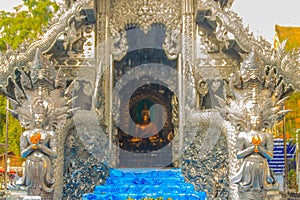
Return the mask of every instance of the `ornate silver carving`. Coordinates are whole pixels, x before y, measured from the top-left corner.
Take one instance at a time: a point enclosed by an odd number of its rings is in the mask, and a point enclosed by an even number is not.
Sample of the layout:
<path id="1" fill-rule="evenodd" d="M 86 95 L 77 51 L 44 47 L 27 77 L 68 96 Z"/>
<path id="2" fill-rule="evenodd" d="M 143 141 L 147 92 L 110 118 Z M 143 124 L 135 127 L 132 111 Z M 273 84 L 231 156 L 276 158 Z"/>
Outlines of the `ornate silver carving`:
<path id="1" fill-rule="evenodd" d="M 286 82 L 292 84 L 294 89 L 298 91 L 299 91 L 300 87 L 300 83 L 299 79 L 300 73 L 300 51 L 295 49 L 287 53 L 285 49 L 286 41 L 283 41 L 281 45 L 276 49 L 274 51 L 271 58 L 271 66 L 276 66 L 276 67 L 279 71 L 285 78 Z"/>
<path id="2" fill-rule="evenodd" d="M 215 0 L 215 3 L 216 1 L 219 5 L 221 9 L 226 10 L 224 9 L 228 10 L 232 5 L 234 1 L 235 0 Z M 201 3 L 203 3 L 211 1 L 212 0 L 201 0 Z"/>
<path id="3" fill-rule="evenodd" d="M 136 2 L 123 0 L 117 1 L 111 0 L 112 8 L 109 12 L 113 13 L 111 17 L 111 29 L 113 48 L 115 59 L 121 59 L 126 52 L 128 47 L 125 29 L 127 24 L 135 24 L 139 25 L 141 29 L 147 32 L 153 23 L 164 23 L 167 29 L 165 42 L 163 47 L 170 59 L 175 59 L 178 53 L 181 49 L 185 49 L 184 60 L 184 65 L 189 67 L 193 66 L 193 58 L 194 48 L 187 42 L 182 47 L 179 41 L 181 33 L 181 1 L 176 0 L 134 1 Z M 212 15 L 207 18 L 213 21 L 217 21 L 217 27 L 214 33 L 217 41 L 221 41 L 222 45 L 226 46 L 229 39 L 227 33 L 231 33 L 244 51 L 249 52 L 255 46 L 258 54 L 269 74 L 266 78 L 266 84 L 270 89 L 273 84 L 277 85 L 272 93 L 271 97 L 277 99 L 282 90 L 288 93 L 289 89 L 284 87 L 284 83 L 276 82 L 273 77 L 278 81 L 279 79 L 279 73 L 283 74 L 287 83 L 294 82 L 297 88 L 299 87 L 298 77 L 299 73 L 299 52 L 295 51 L 288 54 L 284 50 L 284 44 L 277 50 L 272 50 L 269 44 L 263 40 L 256 40 L 247 28 L 243 27 L 241 20 L 236 14 L 225 10 L 212 0 L 199 1 L 199 6 L 212 11 Z M 55 42 L 59 34 L 63 33 L 69 23 L 65 23 L 73 17 L 79 10 L 69 10 L 69 15 L 60 16 L 63 21 L 59 21 L 56 25 L 50 26 L 44 37 L 36 42 L 27 49 L 23 46 L 23 51 L 19 54 L 9 48 L 6 55 L 1 56 L 1 60 L 4 74 L 0 73 L 2 89 L 4 93 L 13 95 L 9 97 L 18 101 L 25 97 L 23 90 L 33 89 L 30 78 L 28 74 L 30 68 L 18 71 L 17 75 L 13 75 L 12 67 L 17 66 L 25 66 L 31 57 L 26 55 L 31 53 L 38 46 L 42 47 L 43 52 L 47 52 Z M 206 155 L 204 151 L 209 151 L 217 142 L 216 138 L 221 134 L 221 129 L 224 128 L 221 121 L 216 129 L 210 129 L 206 133 L 214 133 L 207 140 L 201 139 L 204 128 L 209 126 L 208 121 L 214 117 L 210 114 L 192 109 L 185 112 L 192 114 L 187 117 L 187 121 L 186 125 L 190 126 L 185 131 L 191 130 L 190 134 L 187 135 L 186 140 L 192 137 L 191 135 L 196 133 L 200 135 L 195 141 L 194 148 L 190 148 L 191 152 L 187 160 L 194 162 L 206 160 L 203 163 L 193 164 L 191 171 L 186 173 L 196 185 L 200 183 L 199 177 L 203 176 L 207 180 L 211 179 L 212 174 L 220 176 L 227 173 L 221 172 L 220 175 L 209 167 L 201 173 L 197 173 L 198 166 L 216 166 L 210 161 L 204 159 Z M 237 60 L 227 58 L 213 59 L 209 56 L 204 59 L 198 59 L 199 66 L 196 65 L 195 71 L 199 70 L 206 79 L 216 79 L 215 74 L 220 74 L 221 77 L 225 77 L 222 71 L 229 73 L 225 68 L 232 65 L 236 66 Z M 239 163 L 236 157 L 236 149 L 234 146 L 237 140 L 237 131 L 230 123 L 226 122 L 227 137 L 227 141 L 229 148 L 229 177 L 231 178 L 238 170 Z M 62 75 L 68 72 L 69 77 L 75 78 L 79 67 L 87 67 L 94 64 L 94 60 L 89 59 L 85 64 L 81 58 L 55 59 L 54 62 L 59 63 L 59 67 L 64 67 Z M 192 16 L 185 16 L 186 28 L 184 34 L 187 38 L 193 39 L 192 31 L 191 27 L 194 22 Z M 215 154 L 208 158 L 218 162 L 214 155 L 219 155 L 219 151 L 226 151 L 226 144 L 222 144 L 220 148 L 216 148 Z M 193 82 L 192 77 L 193 68 L 188 68 L 190 74 L 184 74 L 192 79 L 187 79 L 188 85 L 195 89 L 195 85 Z M 82 167 L 83 159 L 75 159 L 74 163 L 80 163 L 70 167 L 71 170 L 75 170 L 78 165 Z M 222 178 L 215 178 L 214 180 L 210 180 L 207 188 L 215 184 L 217 189 L 219 183 L 217 179 Z M 179 113 L 176 109 L 178 102 L 173 102 L 173 115 L 178 117 Z M 106 31 L 104 13 L 99 20 L 99 24 L 103 23 L 102 29 Z M 72 181 L 66 181 L 66 185 L 76 183 L 77 185 L 76 177 L 71 177 Z M 232 96 L 229 84 L 226 95 L 228 99 Z M 107 87 L 108 81 L 101 81 L 102 89 Z M 109 36 L 99 35 L 101 43 Z M 63 156 L 60 156 L 60 161 L 56 161 L 57 165 L 63 163 Z M 230 185 L 232 191 L 237 191 L 236 185 Z M 104 98 L 103 91 L 99 91 L 98 97 Z M 5 82 L 8 75 L 12 75 L 9 79 L 6 85 L 2 84 Z M 204 141 L 206 149 L 198 146 Z M 211 70 L 211 66 L 224 67 Z M 61 176 L 62 170 L 56 172 L 57 176 Z M 232 193 L 232 199 L 238 198 L 234 193 Z M 238 87 L 242 83 L 233 81 Z M 207 192 L 216 192 L 215 188 L 213 190 L 208 189 Z M 76 1 L 75 5 L 81 5 L 82 2 Z M 57 154 L 61 155 L 63 151 L 61 148 Z M 23 88 L 18 87 L 19 83 L 18 78 Z M 103 101 L 99 109 L 105 106 Z M 194 96 L 190 96 L 193 102 L 195 100 Z M 74 194 L 80 190 L 74 189 Z M 60 141 L 59 146 L 65 144 Z M 71 174 L 64 174 L 69 178 Z M 94 115 L 90 115 L 89 118 L 94 118 Z M 220 156 L 225 159 L 224 153 Z M 194 156 L 198 154 L 202 155 L 200 157 Z M 26 58 L 26 63 L 21 59 Z M 269 121 L 268 123 L 272 123 L 273 118 Z M 88 113 L 82 112 L 82 116 Z M 218 142 L 224 142 L 224 138 Z M 179 122 L 173 121 L 174 125 Z M 62 185 L 58 184 L 57 189 Z M 46 72 L 41 72 L 41 76 Z M 238 95 L 242 92 L 238 90 Z M 203 189 L 198 185 L 198 189 Z M 276 68 L 279 72 L 275 73 Z M 203 149 L 199 152 L 198 153 L 198 149 Z M 62 199 L 58 197 L 53 199 Z M 105 62 L 104 66 L 108 66 Z M 61 83 L 58 79 L 57 83 Z"/>
<path id="4" fill-rule="evenodd" d="M 184 87 L 183 92 L 184 98 L 184 102 L 186 107 L 192 108 L 196 106 L 196 92 L 194 68 L 195 68 L 195 59 L 194 52 L 193 52 L 195 48 L 195 36 L 194 38 L 195 26 L 194 22 L 193 13 L 194 9 L 192 1 L 183 1 L 181 5 L 185 8 L 183 13 L 182 14 L 182 33 L 183 31 L 182 48 L 181 50 L 182 54 L 182 62 Z"/>
<path id="5" fill-rule="evenodd" d="M 298 51 L 294 50 L 290 52 L 286 52 L 284 48 L 285 46 L 285 41 L 280 45 L 278 49 L 272 49 L 272 45 L 260 36 L 257 40 L 254 36 L 252 32 L 251 34 L 248 27 L 244 27 L 242 20 L 235 12 L 223 10 L 217 3 L 211 0 L 204 1 L 198 1 L 198 10 L 209 10 L 211 14 L 205 17 L 209 20 L 217 23 L 217 28 L 213 31 L 215 35 L 216 39 L 222 43 L 226 46 L 229 40 L 228 35 L 230 32 L 241 49 L 246 52 L 250 52 L 254 48 L 256 49 L 256 53 L 259 58 L 264 62 L 264 65 L 270 65 L 277 68 L 284 77 L 285 75 L 287 83 L 297 83 L 293 85 L 297 91 L 300 85 L 298 79 L 300 68 L 300 56 Z"/>
<path id="6" fill-rule="evenodd" d="M 179 36 L 181 28 L 180 1 L 174 0 L 156 0 L 152 1 L 144 0 L 130 1 L 122 0 L 115 2 L 112 6 L 110 20 L 110 31 L 112 38 L 112 52 L 116 57 L 117 60 L 120 60 L 125 54 L 128 48 L 126 38 L 126 34 L 125 30 L 127 25 L 133 24 L 136 25 L 143 30 L 145 34 L 147 33 L 153 24 L 162 23 L 165 27 L 167 31 L 167 35 L 164 44 L 164 48 L 169 58 L 175 59 L 179 49 L 178 47 L 180 43 L 179 40 Z"/>
<path id="7" fill-rule="evenodd" d="M 215 31 L 216 37 L 220 42 L 227 44 L 228 38 L 228 33 L 231 33 L 236 41 L 243 50 L 249 53 L 253 47 L 257 48 L 259 53 L 264 54 L 271 50 L 271 44 L 265 40 L 261 38 L 258 40 L 254 38 L 253 33 L 249 33 L 249 28 L 245 28 L 240 17 L 236 13 L 229 11 L 222 10 L 216 2 L 210 0 L 208 1 L 198 1 L 198 9 L 211 11 L 210 15 L 206 16 L 209 20 L 217 22 L 217 27 Z"/>
<path id="8" fill-rule="evenodd" d="M 122 30 L 124 31 L 116 32 L 112 33 L 112 45 L 111 50 L 115 60 L 120 61 L 126 54 L 129 47 L 128 48 L 128 44 L 126 36 L 126 31 Z"/>
<path id="9" fill-rule="evenodd" d="M 84 27 L 83 36 L 86 40 L 83 44 L 83 53 L 82 57 L 87 58 L 95 58 L 95 36 L 94 25 L 86 25 L 88 26 Z"/>
<path id="10" fill-rule="evenodd" d="M 111 27 L 111 33 L 118 32 L 125 29 L 126 25 L 131 24 L 138 24 L 141 29 L 142 29 L 146 34 L 150 28 L 152 24 L 159 23 L 163 23 L 168 30 L 172 30 L 180 28 L 180 2 L 176 0 L 153 0 L 155 1 L 141 0 L 133 1 L 129 2 L 125 0 L 121 0 L 114 4 L 112 8 L 111 23 L 110 21 Z M 126 17 L 119 17 L 124 15 Z"/>
<path id="11" fill-rule="evenodd" d="M 226 138 L 224 126 L 224 121 L 216 110 L 198 110 L 192 109 L 190 110 L 186 110 L 186 126 L 184 132 L 185 142 L 184 147 L 184 157 L 182 167 L 185 175 L 195 186 L 198 190 L 205 191 L 207 194 L 209 199 L 217 199 L 221 198 L 228 199 L 229 196 L 228 191 L 228 163 L 230 162 L 227 158 L 228 151 L 225 137 Z M 190 146 L 187 142 L 193 140 L 193 142 Z"/>
<path id="12" fill-rule="evenodd" d="M 91 58 L 81 58 L 73 57 L 71 58 L 54 58 L 53 61 L 54 65 L 60 68 L 65 68 L 74 69 L 73 76 L 77 76 L 75 75 L 77 74 L 75 69 L 79 68 L 80 67 L 88 67 L 95 66 L 95 59 Z"/>
<path id="13" fill-rule="evenodd" d="M 200 74 L 197 74 L 195 79 L 196 85 L 195 83 L 196 87 L 197 95 L 198 95 L 197 108 L 203 109 L 202 108 L 203 100 L 204 96 L 208 93 L 208 86 L 207 84 Z"/>
<path id="14" fill-rule="evenodd" d="M 66 163 L 66 159 L 67 161 L 68 159 L 64 154 L 66 150 L 67 152 L 67 148 L 71 148 L 72 147 L 65 145 L 66 138 L 71 131 L 74 127 L 74 123 L 73 123 L 72 119 L 68 119 L 65 124 L 64 127 L 56 131 L 57 141 L 57 148 L 57 155 L 56 159 L 53 160 L 53 168 L 55 169 L 54 174 L 55 179 L 53 199 L 63 199 L 63 192 L 64 178 L 62 175 L 64 172 L 64 165 L 61 163 Z"/>
<path id="15" fill-rule="evenodd" d="M 164 40 L 163 47 L 164 49 L 168 58 L 168 59 L 172 60 L 177 58 L 177 56 L 180 51 L 180 41 L 181 35 L 180 30 L 167 30 L 166 33 L 165 42 Z"/>
<path id="16" fill-rule="evenodd" d="M 226 135 L 228 137 L 226 137 L 228 153 L 228 162 L 229 160 L 228 167 L 228 178 L 230 179 L 235 175 L 237 174 L 239 167 L 241 163 L 241 160 L 238 159 L 236 155 L 237 155 L 237 150 L 235 146 L 236 146 L 237 142 L 237 138 L 238 132 L 236 128 L 231 122 L 227 121 L 226 120 L 224 125 L 227 132 Z M 232 184 L 229 180 L 229 193 L 230 191 L 229 197 L 233 200 L 239 200 L 238 187 L 238 185 L 236 184 Z"/>
<path id="17" fill-rule="evenodd" d="M 284 115 L 286 112 L 282 110 L 285 99 L 290 93 L 290 89 L 279 76 L 275 68 L 268 66 L 262 67 L 263 65 L 256 53 L 254 49 L 243 62 L 239 71 L 231 77 L 229 83 L 225 89 L 224 99 L 219 98 L 220 110 L 224 117 L 232 123 L 239 132 L 238 136 L 229 132 L 228 137 L 230 151 L 228 156 L 232 159 L 234 154 L 237 153 L 238 158 L 242 158 L 244 163 L 238 173 L 236 168 L 237 164 L 232 162 L 237 160 L 236 159 L 231 160 L 232 163 L 230 171 L 230 177 L 234 183 L 240 183 L 241 180 L 245 185 L 241 185 L 242 196 L 239 197 L 247 199 L 252 195 L 257 196 L 265 196 L 266 190 L 276 188 L 275 180 L 266 177 L 270 172 L 266 160 L 272 158 L 273 150 L 273 139 L 268 133 L 264 132 L 265 128 L 269 128 L 274 125 L 279 116 Z M 264 175 L 260 181 L 261 186 L 257 187 L 254 179 L 259 174 L 252 176 L 251 170 L 255 170 L 257 163 L 263 163 L 264 167 L 254 173 L 263 173 Z M 237 188 L 231 184 L 231 191 L 232 198 L 237 198 Z M 243 180 L 253 180 L 249 185 Z M 248 165 L 247 162 L 253 162 L 253 165 Z M 250 121 L 255 118 L 255 124 Z M 259 141 L 257 145 L 255 141 Z M 261 152 L 259 155 L 257 152 Z M 246 153 L 248 157 L 245 157 Z"/>
<path id="18" fill-rule="evenodd" d="M 68 53 L 71 56 L 77 56 L 76 54 L 83 52 L 84 50 L 83 48 L 86 41 L 86 38 L 84 34 L 85 32 L 84 30 L 78 29 L 76 27 L 76 20 L 73 20 L 66 29 L 66 33 L 64 35 L 64 40 L 63 44 L 64 48 Z M 84 15 L 80 20 L 84 19 L 85 17 Z M 91 28 L 90 28 L 91 30 L 93 29 Z M 86 28 L 88 28 L 87 26 Z"/>
<path id="19" fill-rule="evenodd" d="M 14 95 L 15 98 L 10 100 L 15 110 L 11 110 L 18 118 L 20 122 L 27 130 L 21 134 L 21 151 L 22 157 L 27 158 L 25 168 L 25 172 L 22 178 L 16 182 L 18 184 L 27 187 L 29 190 L 30 195 L 36 195 L 41 196 L 46 199 L 52 199 L 54 190 L 55 179 L 54 178 L 53 160 L 57 155 L 57 136 L 55 130 L 61 129 L 64 125 L 67 115 L 71 111 L 70 106 L 71 101 L 68 101 L 65 91 L 66 87 L 64 80 L 63 81 L 64 76 L 60 74 L 56 76 L 54 72 L 54 66 L 47 62 L 46 58 L 42 57 L 39 51 L 37 50 L 30 75 L 26 77 L 30 79 L 31 87 L 28 87 L 27 83 L 17 82 L 16 86 L 22 91 L 23 96 Z"/>
<path id="20" fill-rule="evenodd" d="M 19 53 L 10 49 L 6 53 L 6 55 L 2 55 L 1 60 L 4 60 L 1 66 L 0 71 L 0 86 L 6 85 L 6 80 L 13 72 L 16 66 L 20 68 L 25 66 L 26 67 L 30 66 L 29 62 L 34 59 L 35 52 L 37 48 L 43 53 L 48 52 L 52 47 L 56 41 L 59 36 L 63 33 L 68 25 L 70 20 L 74 17 L 79 15 L 82 8 L 91 0 L 86 0 L 84 1 L 79 1 L 73 4 L 71 8 L 67 11 L 62 14 L 56 22 L 56 23 L 49 26 L 47 30 L 40 39 L 35 41 L 27 48 L 25 52 Z"/>

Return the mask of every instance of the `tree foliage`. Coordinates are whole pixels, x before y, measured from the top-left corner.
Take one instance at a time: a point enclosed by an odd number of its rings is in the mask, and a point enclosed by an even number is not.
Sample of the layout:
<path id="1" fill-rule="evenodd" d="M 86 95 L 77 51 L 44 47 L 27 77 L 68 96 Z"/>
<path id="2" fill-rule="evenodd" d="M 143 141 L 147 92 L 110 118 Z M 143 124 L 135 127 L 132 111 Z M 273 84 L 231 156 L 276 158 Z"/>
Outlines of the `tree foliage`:
<path id="1" fill-rule="evenodd" d="M 12 151 L 17 155 L 21 154 L 20 153 L 20 147 L 19 142 L 20 144 L 20 138 L 21 134 L 24 130 L 23 129 L 20 125 L 19 121 L 13 117 L 9 112 L 8 114 L 8 141 L 9 151 Z M 6 129 L 6 99 L 4 96 L 0 96 L 0 143 L 4 144 L 5 143 Z M 0 149 L 0 153 L 3 153 L 5 149 L 3 147 L 1 148 Z"/>
<path id="2" fill-rule="evenodd" d="M 284 42 L 282 41 L 287 40 L 286 42 L 286 46 L 285 47 L 286 51 L 290 51 L 293 49 L 298 49 L 300 46 L 300 27 L 285 26 L 275 25 L 275 29 L 277 37 L 278 37 L 279 43 Z"/>
<path id="3" fill-rule="evenodd" d="M 285 109 L 290 110 L 292 110 L 286 116 L 286 132 L 290 134 L 293 138 L 295 138 L 296 132 L 300 127 L 300 93 L 293 93 L 287 100 L 287 101 L 285 105 Z"/>
<path id="4" fill-rule="evenodd" d="M 58 11 L 58 7 L 56 3 L 49 0 L 23 0 L 23 4 L 29 9 L 25 10 L 22 10 L 22 5 L 14 7 L 15 12 L 0 11 L 0 51 L 4 51 L 7 49 L 7 45 L 12 46 L 13 49 L 16 49 L 24 40 L 32 38 L 37 38 L 39 34 L 41 34 L 43 26 L 46 26 L 49 20 L 53 15 L 54 11 Z"/>
<path id="5" fill-rule="evenodd" d="M 23 4 L 29 9 L 21 11 L 22 5 L 14 7 L 15 12 L 0 11 L 0 51 L 3 52 L 7 50 L 8 45 L 12 47 L 13 49 L 17 49 L 19 45 L 27 39 L 32 39 L 37 38 L 42 31 L 42 27 L 47 25 L 48 21 L 52 17 L 54 12 L 58 10 L 58 7 L 56 3 L 49 0 L 23 0 Z M 20 126 L 19 121 L 9 114 L 8 138 L 9 142 L 9 150 L 14 152 L 18 156 L 20 153 L 20 149 L 19 142 L 21 133 L 24 131 Z M 0 95 L 0 143 L 5 143 L 5 132 L 6 128 L 5 124 L 6 114 L 6 98 Z M 0 153 L 4 153 L 4 149 L 2 146 L 0 149 Z"/>

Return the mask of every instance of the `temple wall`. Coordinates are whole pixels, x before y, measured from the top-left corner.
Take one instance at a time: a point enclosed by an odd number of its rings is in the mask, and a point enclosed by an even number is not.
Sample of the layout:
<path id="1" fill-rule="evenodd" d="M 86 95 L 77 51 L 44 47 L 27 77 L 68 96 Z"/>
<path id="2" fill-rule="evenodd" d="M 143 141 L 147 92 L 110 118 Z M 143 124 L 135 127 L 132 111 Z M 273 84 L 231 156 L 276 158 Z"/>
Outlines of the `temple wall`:
<path id="1" fill-rule="evenodd" d="M 145 49 L 149 47 L 153 48 L 151 40 L 158 42 L 154 36 L 145 44 L 143 38 L 147 38 L 151 28 L 163 28 L 165 36 L 160 36 L 159 50 L 164 53 L 168 61 L 172 60 L 171 67 L 178 79 L 172 86 L 179 87 L 178 96 L 170 96 L 168 101 L 172 116 L 170 120 L 174 127 L 175 137 L 172 146 L 173 166 L 181 167 L 187 181 L 193 183 L 197 190 L 205 191 L 210 199 L 237 199 L 230 195 L 238 191 L 228 180 L 236 173 L 238 163 L 235 148 L 237 132 L 231 124 L 216 118 L 215 109 L 220 104 L 216 97 L 224 98 L 225 92 L 224 87 L 233 73 L 236 73 L 244 56 L 254 49 L 262 62 L 264 67 L 268 66 L 268 71 L 274 68 L 288 78 L 285 94 L 287 95 L 293 90 L 290 84 L 298 80 L 298 60 L 297 54 L 288 54 L 283 50 L 284 45 L 277 50 L 271 49 L 271 45 L 262 39 L 256 40 L 243 25 L 240 18 L 222 5 L 225 1 L 204 0 L 200 1 L 184 0 L 147 1 L 141 0 L 132 1 L 122 0 L 87 1 L 82 3 L 78 1 L 69 1 L 54 20 L 61 20 L 55 22 L 43 36 L 31 44 L 25 52 L 14 55 L 4 55 L 11 59 L 1 70 L 1 92 L 9 97 L 16 97 L 15 94 L 20 95 L 18 88 L 11 89 L 20 84 L 21 76 L 26 86 L 34 52 L 38 49 L 51 60 L 56 68 L 58 76 L 64 76 L 67 80 L 69 98 L 74 96 L 72 107 L 73 115 L 68 116 L 68 122 L 63 129 L 57 131 L 58 149 L 58 158 L 54 161 L 55 173 L 55 199 L 81 199 L 82 195 L 93 191 L 95 185 L 103 184 L 108 174 L 108 168 L 117 166 L 119 155 L 119 147 L 117 143 L 117 127 L 111 114 L 116 111 L 112 101 L 115 79 L 122 70 L 121 76 L 125 74 L 123 64 L 133 63 L 129 60 L 117 66 L 117 61 L 121 61 L 128 53 Z M 127 31 L 136 28 L 144 36 L 136 43 L 135 49 L 129 49 Z M 139 59 L 144 58 L 143 62 L 136 62 L 132 69 L 139 65 L 151 63 L 167 64 L 163 62 L 148 62 L 144 52 Z M 18 71 L 23 73 L 13 79 L 9 76 Z M 153 71 L 154 76 L 160 74 Z M 132 58 L 137 60 L 135 53 Z"/>
<path id="2" fill-rule="evenodd" d="M 192 130 L 192 139 L 191 145 L 184 149 L 182 160 L 178 163 L 174 163 L 174 166 L 181 167 L 185 176 L 186 180 L 194 184 L 196 189 L 204 191 L 208 194 L 209 198 L 213 198 L 228 199 L 229 194 L 228 171 L 228 148 L 226 138 L 226 134 L 218 132 L 215 137 L 207 134 L 206 130 L 200 130 Z M 195 39 L 192 46 L 187 40 L 185 48 L 189 48 L 187 52 L 194 55 L 183 58 L 183 61 L 190 66 L 183 66 L 187 72 L 193 74 L 195 88 L 201 79 L 208 84 L 208 90 L 205 96 L 201 96 L 196 90 L 196 97 L 190 102 L 195 102 L 194 106 L 198 110 L 210 110 L 218 105 L 214 95 L 222 96 L 223 92 L 224 80 L 228 80 L 230 74 L 234 72 L 238 66 L 241 58 L 233 51 L 222 51 L 223 46 L 206 34 L 201 34 L 201 28 L 198 26 L 194 29 L 190 22 L 185 28 L 187 32 L 190 28 L 196 32 L 189 36 Z M 109 5 L 108 1 L 104 1 L 96 5 L 98 20 L 95 27 L 96 33 L 94 36 L 96 58 L 89 57 L 85 60 L 92 60 L 85 66 L 76 66 L 61 66 L 69 73 L 71 78 L 73 72 L 80 79 L 90 81 L 96 89 L 96 94 L 98 98 L 94 101 L 101 126 L 109 138 L 110 131 L 107 127 L 109 124 L 109 109 L 110 95 L 109 86 L 110 82 L 109 75 L 110 60 L 109 55 L 106 54 L 111 41 L 109 37 L 108 26 L 109 21 L 107 21 Z M 107 175 L 108 166 L 89 153 L 80 139 L 80 134 L 73 130 L 72 133 L 67 137 L 64 154 L 65 159 L 64 166 L 64 198 L 72 197 L 73 200 L 85 193 L 91 192 L 94 189 L 90 186 L 104 183 Z M 203 151 L 203 145 L 208 141 L 216 140 L 210 146 L 208 150 L 205 154 L 200 155 Z M 172 153 L 183 154 L 179 152 L 179 139 L 176 137 Z M 95 72 L 103 76 L 101 77 L 92 77 Z M 113 153 L 117 155 L 119 151 L 114 148 Z M 73 63 L 75 62 L 63 62 L 62 63 Z M 114 165 L 119 161 L 115 160 Z M 77 60 L 81 58 L 71 58 Z M 202 103 L 199 102 L 202 97 Z M 94 102 L 90 101 L 90 105 Z"/>
<path id="3" fill-rule="evenodd" d="M 188 182 L 192 183 L 197 191 L 203 191 L 207 193 L 208 199 L 229 199 L 229 193 L 228 162 L 228 149 L 226 140 L 226 136 L 222 134 L 215 138 L 217 141 L 209 152 L 205 150 L 203 145 L 206 141 L 206 135 L 202 132 L 195 132 L 196 135 L 190 147 L 184 152 L 183 157 L 182 170 L 185 177 Z"/>
<path id="4" fill-rule="evenodd" d="M 87 150 L 84 143 L 82 141 L 78 136 L 76 130 L 72 130 L 66 139 L 65 146 L 64 156 L 65 160 L 64 162 L 63 183 L 63 194 L 62 199 L 82 199 L 83 194 L 90 193 L 94 191 L 94 186 L 104 184 L 109 170 L 108 166 L 102 162 L 98 160 L 89 152 Z"/>

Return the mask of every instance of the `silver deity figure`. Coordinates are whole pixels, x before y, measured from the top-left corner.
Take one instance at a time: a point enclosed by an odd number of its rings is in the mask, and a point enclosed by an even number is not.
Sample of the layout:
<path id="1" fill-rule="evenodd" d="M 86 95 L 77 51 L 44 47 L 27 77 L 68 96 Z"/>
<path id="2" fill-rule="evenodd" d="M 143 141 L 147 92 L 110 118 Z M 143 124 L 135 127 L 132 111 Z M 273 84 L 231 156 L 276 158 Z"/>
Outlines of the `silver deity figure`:
<path id="1" fill-rule="evenodd" d="M 53 190 L 54 183 L 54 179 L 52 163 L 52 158 L 56 158 L 56 141 L 55 132 L 51 130 L 46 130 L 47 108 L 48 110 L 46 103 L 40 100 L 34 105 L 33 112 L 34 124 L 34 128 L 26 131 L 22 133 L 20 141 L 21 156 L 26 159 L 25 169 L 23 177 L 19 180 L 18 184 L 26 187 L 29 191 L 30 195 L 37 196 L 41 196 L 45 199 L 51 199 Z"/>
<path id="2" fill-rule="evenodd" d="M 243 162 L 237 174 L 230 180 L 234 183 L 239 184 L 240 188 L 240 193 L 242 193 L 241 199 L 264 199 L 266 195 L 266 190 L 273 190 L 278 188 L 278 184 L 272 175 L 269 168 L 267 160 L 272 159 L 273 157 L 273 138 L 272 134 L 262 131 L 262 122 L 261 113 L 255 108 L 259 105 L 253 105 L 255 106 L 251 112 L 249 118 L 250 130 L 240 132 L 237 139 L 237 155 L 238 159 L 243 159 Z"/>
<path id="3" fill-rule="evenodd" d="M 202 79 L 201 78 L 198 82 L 198 84 L 196 86 L 196 90 L 199 96 L 199 99 L 198 104 L 200 109 L 204 109 L 203 104 L 204 98 L 206 94 L 207 96 L 208 90 L 208 84 Z"/>
<path id="4" fill-rule="evenodd" d="M 224 98 L 218 97 L 217 98 L 220 105 L 219 110 L 225 119 L 231 123 L 228 132 L 230 168 L 229 175 L 231 181 L 230 186 L 232 199 L 266 199 L 268 190 L 278 190 L 278 184 L 273 177 L 267 161 L 273 157 L 273 136 L 265 130 L 269 129 L 289 111 L 283 109 L 284 103 L 291 91 L 275 67 L 264 64 L 257 55 L 254 48 L 251 53 L 244 60 L 239 71 L 236 71 L 225 84 Z"/>
<path id="5" fill-rule="evenodd" d="M 47 60 L 37 48 L 36 54 L 30 73 L 24 74 L 20 77 L 20 83 L 23 95 L 14 95 L 19 98 L 11 99 L 11 104 L 14 110 L 10 110 L 18 119 L 23 127 L 27 130 L 22 133 L 20 140 L 20 144 L 21 156 L 26 159 L 25 169 L 22 177 L 16 181 L 16 184 L 27 190 L 29 195 L 34 196 L 40 196 L 44 200 L 53 199 L 54 190 L 56 189 L 54 177 L 58 177 L 54 168 L 57 164 L 55 159 L 57 155 L 57 133 L 64 125 L 69 114 L 74 109 L 71 109 L 73 102 L 66 86 L 64 76 L 59 69 L 56 74 L 54 65 Z"/>

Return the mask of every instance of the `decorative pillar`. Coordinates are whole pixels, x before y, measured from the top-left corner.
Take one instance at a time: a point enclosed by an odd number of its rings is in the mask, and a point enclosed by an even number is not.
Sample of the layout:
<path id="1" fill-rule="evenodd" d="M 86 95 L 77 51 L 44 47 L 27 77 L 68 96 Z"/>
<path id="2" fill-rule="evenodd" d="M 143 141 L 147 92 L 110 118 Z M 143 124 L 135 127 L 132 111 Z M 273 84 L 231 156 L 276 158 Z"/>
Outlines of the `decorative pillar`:
<path id="1" fill-rule="evenodd" d="M 184 89 L 183 93 L 186 99 L 185 100 L 185 106 L 188 106 L 190 108 L 194 108 L 196 105 L 195 101 L 196 99 L 195 84 L 194 77 L 195 49 L 195 28 L 196 26 L 194 18 L 194 7 L 193 0 L 185 0 L 182 4 L 182 53 L 183 75 L 185 86 L 184 84 Z"/>
<path id="2" fill-rule="evenodd" d="M 182 13 L 182 61 L 181 63 L 182 71 L 178 71 L 180 72 L 183 79 L 178 81 L 182 81 L 183 85 L 181 93 L 182 97 L 179 101 L 180 116 L 179 133 L 179 151 L 182 152 L 185 150 L 183 149 L 185 141 L 190 140 L 190 139 L 184 131 L 185 129 L 185 123 L 186 119 L 185 112 L 186 108 L 194 108 L 196 105 L 195 101 L 196 99 L 195 87 L 194 74 L 194 65 L 195 57 L 194 53 L 195 45 L 195 32 L 194 9 L 194 5 L 193 0 L 186 0 L 182 1 L 182 5 L 181 9 Z"/>
<path id="3" fill-rule="evenodd" d="M 107 127 L 106 131 L 107 135 L 108 133 L 109 143 L 107 151 L 109 153 L 108 157 L 113 159 L 108 163 L 112 166 L 116 166 L 116 149 L 113 143 L 113 137 L 115 133 L 112 121 L 112 93 L 114 81 L 113 78 L 113 60 L 110 48 L 111 42 L 111 33 L 109 32 L 111 11 L 112 5 L 110 0 L 106 0 L 102 1 L 96 1 L 97 15 L 97 42 L 96 40 L 97 48 L 97 53 L 96 51 L 97 59 L 97 65 L 98 69 L 96 81 L 97 86 L 96 99 L 97 97 L 96 109 L 100 118 L 101 124 Z"/>

